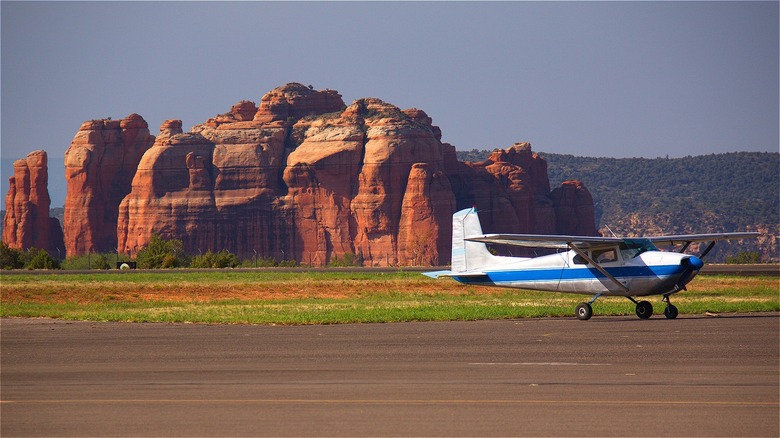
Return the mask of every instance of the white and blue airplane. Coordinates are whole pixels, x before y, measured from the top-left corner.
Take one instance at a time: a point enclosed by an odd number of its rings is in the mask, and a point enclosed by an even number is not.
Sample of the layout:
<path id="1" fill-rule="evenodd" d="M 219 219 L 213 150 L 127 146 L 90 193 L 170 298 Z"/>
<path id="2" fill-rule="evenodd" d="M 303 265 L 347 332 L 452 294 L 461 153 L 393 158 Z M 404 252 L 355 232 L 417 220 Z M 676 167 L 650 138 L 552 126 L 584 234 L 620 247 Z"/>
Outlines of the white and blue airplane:
<path id="1" fill-rule="evenodd" d="M 632 238 L 526 234 L 483 234 L 476 209 L 468 208 L 453 214 L 453 228 L 451 270 L 423 273 L 431 278 L 452 277 L 457 281 L 466 284 L 592 295 L 592 300 L 576 305 L 576 317 L 581 320 L 589 320 L 593 314 L 592 305 L 600 296 L 623 296 L 636 303 L 636 315 L 645 320 L 653 315 L 652 303 L 636 298 L 661 294 L 666 305 L 664 315 L 671 320 L 677 317 L 679 311 L 670 301 L 670 296 L 683 290 L 704 266 L 703 259 L 718 240 L 753 238 L 760 234 L 748 232 L 682 235 Z M 558 253 L 531 258 L 492 255 L 486 244 L 510 245 L 522 247 L 556 249 Z M 699 256 L 683 253 L 691 242 L 711 242 Z M 672 245 L 683 244 L 679 252 L 659 251 L 655 243 Z"/>

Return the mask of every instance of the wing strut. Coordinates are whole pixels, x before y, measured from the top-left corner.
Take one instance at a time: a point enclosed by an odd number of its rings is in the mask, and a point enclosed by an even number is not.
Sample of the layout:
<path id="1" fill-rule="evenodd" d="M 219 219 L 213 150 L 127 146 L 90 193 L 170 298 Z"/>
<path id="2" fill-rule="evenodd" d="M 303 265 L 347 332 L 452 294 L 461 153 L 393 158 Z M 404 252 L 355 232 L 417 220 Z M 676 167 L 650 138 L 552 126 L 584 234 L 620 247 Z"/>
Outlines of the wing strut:
<path id="1" fill-rule="evenodd" d="M 705 249 L 699 257 L 699 259 L 703 259 L 713 248 L 716 242 L 714 239 Z"/>
<path id="2" fill-rule="evenodd" d="M 621 283 L 613 276 L 597 263 L 593 260 L 583 251 L 578 248 L 573 243 L 569 242 L 568 247 L 580 256 L 590 264 L 598 270 L 625 292 L 629 292 L 629 290 L 626 286 Z"/>

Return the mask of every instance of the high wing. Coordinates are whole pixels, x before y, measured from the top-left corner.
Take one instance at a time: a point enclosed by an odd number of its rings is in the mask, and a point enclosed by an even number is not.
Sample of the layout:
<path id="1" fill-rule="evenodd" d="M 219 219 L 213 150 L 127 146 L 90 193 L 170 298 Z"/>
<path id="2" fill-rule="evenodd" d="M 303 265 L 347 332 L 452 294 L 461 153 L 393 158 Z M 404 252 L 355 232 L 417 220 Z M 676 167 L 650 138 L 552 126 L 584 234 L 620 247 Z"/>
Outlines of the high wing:
<path id="1" fill-rule="evenodd" d="M 520 234 L 488 234 L 486 235 L 465 238 L 465 240 L 491 244 L 498 244 L 537 248 L 568 249 L 572 245 L 582 249 L 588 249 L 613 246 L 622 242 L 624 238 L 608 237 L 584 236 L 550 235 Z"/>
<path id="2" fill-rule="evenodd" d="M 694 234 L 690 235 L 680 235 L 664 236 L 648 237 L 647 239 L 655 243 L 662 243 L 671 245 L 682 244 L 678 252 L 683 253 L 688 248 L 691 243 L 695 242 L 710 241 L 709 245 L 705 248 L 699 256 L 700 259 L 705 257 L 712 249 L 718 240 L 740 239 L 757 237 L 761 233 L 753 232 L 737 232 L 733 233 Z"/>
<path id="3" fill-rule="evenodd" d="M 655 243 L 678 244 L 688 244 L 693 242 L 737 239 L 752 238 L 759 236 L 761 234 L 757 232 L 739 232 L 735 233 L 724 233 L 702 234 L 680 235 L 661 236 L 649 237 L 643 237 Z"/>
<path id="4" fill-rule="evenodd" d="M 580 249 L 589 249 L 613 246 L 631 238 L 587 236 L 552 235 L 517 234 L 488 234 L 480 236 L 469 237 L 464 240 L 485 243 L 539 248 L 566 249 L 575 246 Z M 740 232 L 738 233 L 720 233 L 640 237 L 656 243 L 679 244 L 689 244 L 693 242 L 750 238 L 757 237 L 761 233 L 753 232 Z"/>

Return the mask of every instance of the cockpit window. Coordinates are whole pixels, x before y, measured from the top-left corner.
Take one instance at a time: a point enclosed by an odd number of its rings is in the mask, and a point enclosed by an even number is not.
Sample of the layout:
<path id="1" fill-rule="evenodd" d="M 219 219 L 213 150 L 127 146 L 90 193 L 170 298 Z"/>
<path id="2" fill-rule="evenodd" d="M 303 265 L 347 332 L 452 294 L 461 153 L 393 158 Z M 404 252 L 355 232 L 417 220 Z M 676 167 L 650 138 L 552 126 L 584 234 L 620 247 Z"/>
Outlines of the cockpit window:
<path id="1" fill-rule="evenodd" d="M 614 248 L 613 248 L 603 250 L 593 251 L 592 256 L 593 260 L 594 260 L 598 263 L 605 263 L 614 262 L 618 261 L 617 253 Z"/>
<path id="2" fill-rule="evenodd" d="M 648 239 L 625 239 L 620 245 L 620 249 L 623 260 L 628 260 L 634 258 L 647 251 L 658 251 L 657 247 Z"/>

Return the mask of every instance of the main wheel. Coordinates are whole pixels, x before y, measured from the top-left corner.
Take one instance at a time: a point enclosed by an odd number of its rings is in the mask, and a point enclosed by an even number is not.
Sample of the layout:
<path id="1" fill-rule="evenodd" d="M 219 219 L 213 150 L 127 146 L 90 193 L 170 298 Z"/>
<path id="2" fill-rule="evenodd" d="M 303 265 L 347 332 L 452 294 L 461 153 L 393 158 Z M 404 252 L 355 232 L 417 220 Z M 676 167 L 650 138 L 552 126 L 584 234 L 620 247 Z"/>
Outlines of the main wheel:
<path id="1" fill-rule="evenodd" d="M 583 320 L 587 320 L 591 318 L 592 314 L 592 308 L 590 304 L 584 302 L 577 305 L 576 310 L 576 315 L 578 319 Z"/>
<path id="2" fill-rule="evenodd" d="M 678 315 L 678 310 L 675 305 L 669 304 L 665 307 L 664 314 L 668 319 L 675 319 Z"/>
<path id="3" fill-rule="evenodd" d="M 636 306 L 636 313 L 639 318 L 643 319 L 647 319 L 651 317 L 653 313 L 653 307 L 651 303 L 647 301 L 640 301 Z"/>

